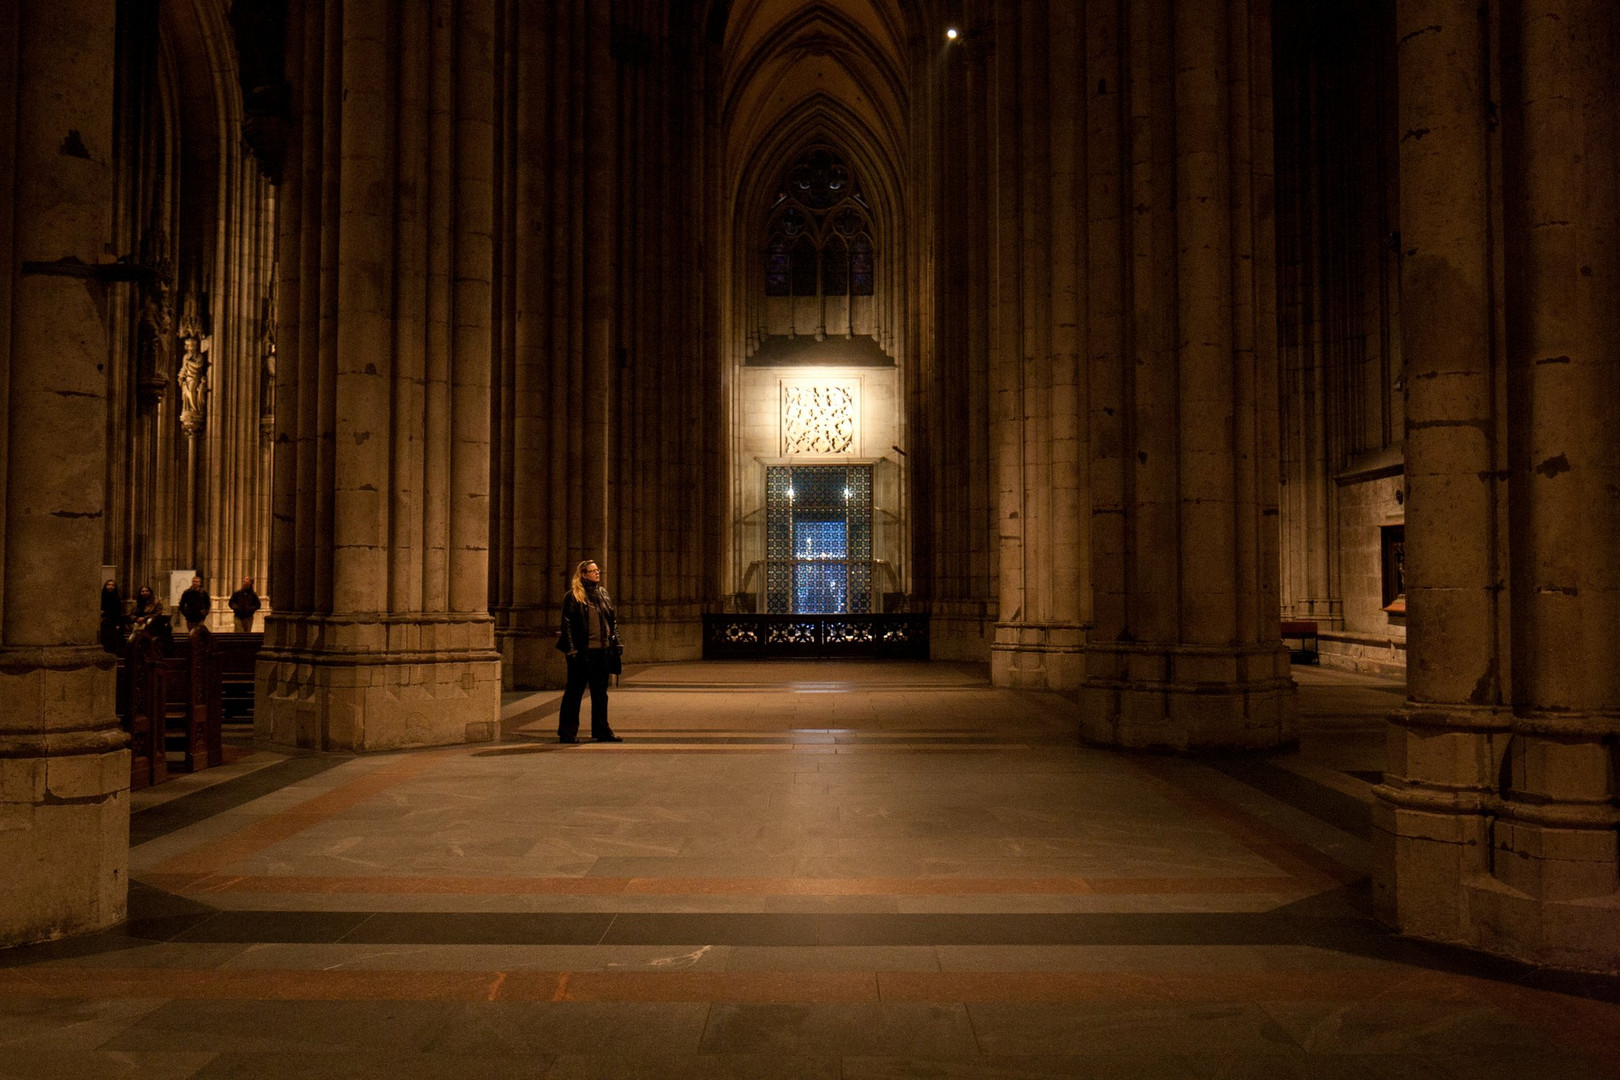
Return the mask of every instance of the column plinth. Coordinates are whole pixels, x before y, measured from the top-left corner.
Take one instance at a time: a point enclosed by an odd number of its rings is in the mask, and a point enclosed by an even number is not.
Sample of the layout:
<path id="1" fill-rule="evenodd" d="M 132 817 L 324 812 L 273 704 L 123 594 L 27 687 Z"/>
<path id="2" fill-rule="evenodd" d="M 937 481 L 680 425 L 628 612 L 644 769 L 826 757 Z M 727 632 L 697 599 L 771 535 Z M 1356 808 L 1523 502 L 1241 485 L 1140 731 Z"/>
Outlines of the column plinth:
<path id="1" fill-rule="evenodd" d="M 99 930 L 124 918 L 127 893 L 130 759 L 125 734 L 116 727 L 112 657 L 96 647 L 22 648 L 0 648 L 0 864 L 7 868 L 0 882 L 0 944 L 39 941 Z M 86 718 L 103 722 L 87 726 Z"/>
<path id="2" fill-rule="evenodd" d="M 1290 743 L 1297 738 L 1294 688 L 1288 672 L 1288 650 L 1264 644 L 1234 649 L 1221 646 L 1135 645 L 1092 646 L 1087 650 L 1085 687 L 1081 695 L 1081 737 L 1088 742 L 1125 748 L 1188 751 L 1265 748 Z"/>
<path id="3" fill-rule="evenodd" d="M 453 614 L 413 614 L 406 616 L 269 616 L 259 664 L 260 699 L 255 715 L 255 737 L 264 742 L 313 749 L 363 752 L 489 741 L 497 737 L 501 686 L 500 654 L 492 648 L 493 621 L 489 616 Z"/>
<path id="4" fill-rule="evenodd" d="M 1080 686 L 1084 673 L 1085 627 L 1077 624 L 1051 624 L 997 623 L 990 651 L 992 683 L 1020 690 L 1071 691 Z"/>

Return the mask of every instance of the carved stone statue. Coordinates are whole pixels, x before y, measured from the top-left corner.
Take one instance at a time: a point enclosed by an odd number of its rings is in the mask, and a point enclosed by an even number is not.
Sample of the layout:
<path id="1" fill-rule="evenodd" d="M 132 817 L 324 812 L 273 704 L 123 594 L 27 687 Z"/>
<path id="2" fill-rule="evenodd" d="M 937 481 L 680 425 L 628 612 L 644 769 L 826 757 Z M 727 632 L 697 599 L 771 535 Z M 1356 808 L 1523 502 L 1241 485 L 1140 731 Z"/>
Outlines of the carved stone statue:
<path id="1" fill-rule="evenodd" d="M 271 295 L 266 297 L 263 323 L 260 402 L 262 418 L 273 419 L 275 410 L 276 389 L 275 385 L 277 352 L 274 295 L 273 289 Z"/>
<path id="2" fill-rule="evenodd" d="M 179 334 L 182 350 L 177 374 L 181 395 L 181 425 L 188 435 L 195 436 L 204 425 L 206 413 L 208 357 L 211 346 L 211 336 L 205 333 L 196 311 L 194 298 L 188 297 L 180 321 Z"/>
<path id="3" fill-rule="evenodd" d="M 143 407 L 154 407 L 161 399 L 166 386 L 173 352 L 174 332 L 174 317 L 166 263 L 160 263 L 155 280 L 143 288 L 137 339 L 136 375 L 138 398 Z"/>

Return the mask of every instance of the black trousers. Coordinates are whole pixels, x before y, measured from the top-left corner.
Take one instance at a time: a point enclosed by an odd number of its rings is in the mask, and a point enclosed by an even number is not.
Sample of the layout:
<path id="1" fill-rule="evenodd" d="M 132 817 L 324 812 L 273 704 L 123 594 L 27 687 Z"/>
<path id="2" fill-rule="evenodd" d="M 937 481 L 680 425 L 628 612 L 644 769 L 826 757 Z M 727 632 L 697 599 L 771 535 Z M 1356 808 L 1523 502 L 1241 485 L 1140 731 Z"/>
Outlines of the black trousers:
<path id="1" fill-rule="evenodd" d="M 591 696 L 591 735 L 594 740 L 613 735 L 608 720 L 608 705 L 607 688 L 609 673 L 606 649 L 586 649 L 567 659 L 567 682 L 560 706 L 558 734 L 564 740 L 576 738 L 580 724 L 580 710 L 584 692 L 588 685 Z"/>

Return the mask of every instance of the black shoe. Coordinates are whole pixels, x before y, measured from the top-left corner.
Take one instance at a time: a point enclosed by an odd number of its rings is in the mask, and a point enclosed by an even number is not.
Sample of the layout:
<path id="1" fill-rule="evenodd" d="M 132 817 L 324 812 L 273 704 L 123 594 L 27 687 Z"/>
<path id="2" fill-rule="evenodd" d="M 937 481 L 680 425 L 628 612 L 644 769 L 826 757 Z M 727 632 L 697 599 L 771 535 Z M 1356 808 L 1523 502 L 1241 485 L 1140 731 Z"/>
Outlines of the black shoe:
<path id="1" fill-rule="evenodd" d="M 559 743 L 567 745 L 577 744 L 578 741 L 577 737 L 559 737 Z"/>
<path id="2" fill-rule="evenodd" d="M 593 736 L 593 741 L 598 742 L 620 743 L 624 741 L 623 738 L 613 734 L 605 736 Z"/>

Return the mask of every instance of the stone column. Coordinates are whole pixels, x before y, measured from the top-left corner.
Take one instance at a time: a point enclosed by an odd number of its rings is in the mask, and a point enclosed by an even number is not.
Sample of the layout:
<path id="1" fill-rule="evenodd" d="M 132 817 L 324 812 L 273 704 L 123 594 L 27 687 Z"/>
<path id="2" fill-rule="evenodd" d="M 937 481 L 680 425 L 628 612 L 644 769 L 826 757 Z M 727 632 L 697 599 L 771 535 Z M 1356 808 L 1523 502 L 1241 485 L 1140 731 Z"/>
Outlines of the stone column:
<path id="1" fill-rule="evenodd" d="M 97 616 L 91 603 L 102 559 L 106 413 L 106 287 L 81 271 L 102 262 L 110 229 L 115 7 L 113 0 L 86 0 L 82 3 L 11 5 L 0 20 L 0 232 L 0 335 L 9 356 L 0 380 L 0 473 L 6 488 L 0 603 L 0 867 L 0 945 L 34 941 L 103 928 L 124 918 L 127 896 L 129 755 L 114 712 L 112 659 L 96 645 Z"/>
<path id="2" fill-rule="evenodd" d="M 701 376 L 717 359 L 702 348 L 700 311 L 705 283 L 715 282 L 702 261 L 704 220 L 698 207 L 705 130 L 702 98 L 692 84 L 702 41 L 686 5 L 660 0 L 620 10 L 610 36 L 617 75 L 618 124 L 593 123 L 592 129 L 615 139 L 617 168 L 611 203 L 617 228 L 608 385 L 609 504 L 606 578 L 618 604 L 621 633 L 629 660 L 694 658 L 701 654 L 703 523 L 694 500 L 706 486 L 701 455 L 705 440 L 725 441 L 721 425 L 706 422 Z"/>
<path id="3" fill-rule="evenodd" d="M 931 333 L 918 334 L 918 363 L 909 367 L 912 494 L 913 598 L 927 604 L 931 654 L 934 659 L 983 660 L 993 642 L 999 604 L 995 577 L 1000 498 L 992 468 L 992 441 L 1000 434 L 992 425 L 993 396 L 988 390 L 994 223 L 991 198 L 997 128 L 994 122 L 995 41 L 990 13 L 979 4 L 953 21 L 974 29 L 940 51 L 924 50 L 918 64 L 933 89 L 931 102 L 914 101 L 914 108 L 933 108 L 928 142 L 911 167 L 919 185 L 937 184 L 918 243 L 931 253 L 921 264 L 932 269 L 932 292 L 923 294 Z M 926 28 L 924 41 L 941 42 L 948 23 L 942 18 Z"/>
<path id="4" fill-rule="evenodd" d="M 991 679 L 999 685 L 1069 691 L 1079 686 L 1089 584 L 1082 509 L 1089 501 L 1080 465 L 1089 449 L 1082 418 L 1087 410 L 1086 384 L 1079 364 L 1083 283 L 1080 268 L 1082 207 L 1081 14 L 1078 4 L 1062 1 L 995 8 L 998 127 L 996 214 L 999 225 L 998 290 L 992 382 L 1000 517 L 999 612 L 991 654 Z"/>
<path id="5" fill-rule="evenodd" d="M 259 665 L 256 733 L 269 742 L 321 748 L 369 750 L 486 740 L 495 736 L 501 679 L 488 604 L 490 307 L 494 108 L 494 0 L 440 0 L 429 9 L 377 0 L 289 3 L 288 69 L 294 88 L 294 123 L 287 169 L 279 282 L 278 369 L 288 393 L 278 400 L 274 564 L 280 593 Z"/>
<path id="6" fill-rule="evenodd" d="M 1378 788 L 1376 894 L 1383 917 L 1407 934 L 1466 943 L 1536 963 L 1611 971 L 1620 965 L 1620 923 L 1612 915 L 1620 886 L 1620 825 L 1612 745 L 1620 725 L 1620 674 L 1613 660 L 1620 619 L 1620 327 L 1613 300 L 1620 283 L 1620 120 L 1614 111 L 1620 12 L 1600 0 L 1539 0 L 1486 7 L 1433 0 L 1404 9 L 1401 43 L 1403 300 L 1408 365 L 1410 702 L 1396 720 L 1385 784 Z"/>
<path id="7" fill-rule="evenodd" d="M 1592 909 L 1620 898 L 1620 788 L 1614 772 L 1614 741 L 1620 733 L 1620 389 L 1620 181 L 1615 50 L 1620 46 L 1620 15 L 1604 0 L 1530 0 L 1503 8 L 1504 62 L 1517 58 L 1518 92 L 1505 93 L 1503 142 L 1508 385 L 1511 565 L 1514 718 L 1499 781 L 1502 801 L 1492 828 L 1492 879 L 1507 888 L 1473 889 L 1468 903 L 1482 946 L 1544 963 L 1611 970 L 1620 966 L 1620 917 Z M 1503 75 L 1504 90 L 1512 89 L 1511 69 Z"/>
<path id="8" fill-rule="evenodd" d="M 1113 201 L 1092 208 L 1091 274 L 1098 300 L 1092 310 L 1093 438 L 1099 443 L 1093 516 L 1096 626 L 1090 633 L 1082 698 L 1081 736 L 1108 745 L 1194 749 L 1277 745 L 1294 737 L 1293 691 L 1278 633 L 1276 503 L 1278 445 L 1273 252 L 1269 10 L 1262 2 L 1132 0 L 1120 14 L 1102 11 L 1087 48 L 1099 77 L 1087 79 L 1095 152 L 1116 163 L 1093 170 L 1088 181 L 1095 197 Z M 1118 289 L 1118 328 L 1109 324 Z"/>
<path id="9" fill-rule="evenodd" d="M 1503 712 L 1505 670 L 1501 490 L 1505 459 L 1495 405 L 1501 391 L 1490 214 L 1492 156 L 1486 104 L 1491 94 L 1484 18 L 1474 0 L 1406 0 L 1398 10 L 1403 343 L 1408 366 L 1406 559 L 1408 632 L 1408 708 L 1395 719 L 1375 823 L 1381 849 L 1375 894 L 1384 918 L 1409 933 L 1455 941 L 1465 936 L 1460 881 L 1485 872 L 1489 844 L 1484 804 L 1494 787 L 1508 720 Z"/>

